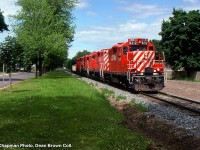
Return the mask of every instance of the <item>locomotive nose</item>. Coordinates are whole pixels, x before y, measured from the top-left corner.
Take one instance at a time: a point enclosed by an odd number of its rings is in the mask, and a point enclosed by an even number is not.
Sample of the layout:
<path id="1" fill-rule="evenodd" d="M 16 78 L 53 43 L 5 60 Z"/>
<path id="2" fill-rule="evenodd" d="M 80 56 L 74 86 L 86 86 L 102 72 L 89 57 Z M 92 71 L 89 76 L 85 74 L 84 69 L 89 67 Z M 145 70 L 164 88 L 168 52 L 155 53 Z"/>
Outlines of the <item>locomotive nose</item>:
<path id="1" fill-rule="evenodd" d="M 153 69 L 150 67 L 146 67 L 144 72 L 146 76 L 147 75 L 153 75 Z"/>
<path id="2" fill-rule="evenodd" d="M 144 53 L 144 59 L 147 60 L 148 58 L 148 53 Z"/>
<path id="3" fill-rule="evenodd" d="M 145 77 L 146 81 L 145 85 L 146 84 L 154 84 L 155 82 L 151 76 L 147 77 L 149 76 Z"/>

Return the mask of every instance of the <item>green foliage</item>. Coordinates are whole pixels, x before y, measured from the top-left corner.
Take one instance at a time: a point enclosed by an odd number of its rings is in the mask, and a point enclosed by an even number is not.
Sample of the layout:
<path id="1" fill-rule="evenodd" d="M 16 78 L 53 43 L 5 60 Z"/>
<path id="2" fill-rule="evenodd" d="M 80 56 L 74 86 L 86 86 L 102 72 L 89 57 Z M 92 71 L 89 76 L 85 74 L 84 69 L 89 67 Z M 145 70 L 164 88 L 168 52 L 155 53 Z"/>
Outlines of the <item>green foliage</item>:
<path id="1" fill-rule="evenodd" d="M 162 52 L 163 51 L 162 48 L 161 41 L 159 40 L 154 39 L 149 41 L 151 42 L 155 45 L 156 49 L 156 51 Z"/>
<path id="2" fill-rule="evenodd" d="M 14 37 L 13 37 L 10 36 L 6 37 L 4 42 L 0 44 L 0 57 L 1 63 L 3 63 L 7 66 L 6 69 L 7 67 L 7 72 L 10 72 L 14 70 L 15 68 L 15 64 L 20 63 L 21 63 L 21 62 L 23 58 L 23 51 L 22 47 L 18 44 L 16 38 Z"/>
<path id="3" fill-rule="evenodd" d="M 136 103 L 134 98 L 133 100 L 132 98 L 131 103 L 131 105 L 135 107 L 141 112 L 148 112 L 149 111 L 147 107 L 144 106 L 140 103 Z"/>
<path id="4" fill-rule="evenodd" d="M 19 41 L 24 48 L 26 57 L 28 63 L 33 62 L 38 66 L 39 64 L 39 68 L 40 76 L 42 73 L 42 67 L 49 67 L 49 69 L 53 69 L 57 67 L 62 65 L 67 57 L 67 52 L 71 42 L 73 41 L 74 29 L 73 21 L 73 17 L 71 13 L 75 5 L 76 1 L 74 0 L 60 0 L 56 1 L 50 0 L 18 0 L 17 3 L 22 8 L 14 18 L 17 20 L 17 24 L 15 24 L 15 32 Z"/>
<path id="5" fill-rule="evenodd" d="M 68 59 L 66 63 L 66 67 L 70 69 L 71 69 L 72 65 L 76 63 L 77 59 L 78 58 L 92 53 L 87 50 L 84 50 L 82 51 L 77 52 L 75 56 L 71 59 Z"/>
<path id="6" fill-rule="evenodd" d="M 110 105 L 104 96 L 93 88 L 84 82 L 76 79 L 69 75 L 59 72 L 52 72 L 41 78 L 28 80 L 13 87 L 13 95 L 9 94 L 7 89 L 4 91 L 0 91 L 0 129 L 1 127 L 0 134 L 1 144 L 39 144 L 71 144 L 73 150 L 81 149 L 129 149 L 146 150 L 150 142 L 149 140 L 139 134 L 124 127 L 119 123 L 123 120 L 123 116 L 113 108 Z M 23 148 L 15 148 L 19 150 Z M 48 148 L 40 148 L 43 149 L 50 149 Z"/>
<path id="7" fill-rule="evenodd" d="M 196 80 L 191 78 L 192 77 L 177 77 L 179 78 L 175 78 L 175 80 L 184 80 L 190 82 L 200 82 L 200 80 Z"/>
<path id="8" fill-rule="evenodd" d="M 64 66 L 69 69 L 72 69 L 72 64 L 73 66 L 72 61 L 72 59 L 68 58 L 67 58 L 65 62 L 65 65 Z"/>
<path id="9" fill-rule="evenodd" d="M 71 59 L 76 60 L 77 60 L 77 58 L 90 54 L 92 53 L 87 50 L 84 50 L 82 51 L 77 52 L 75 56 Z"/>
<path id="10" fill-rule="evenodd" d="M 195 10 L 188 12 L 181 10 L 176 10 L 174 9 L 172 14 L 174 15 L 168 19 L 170 20 L 164 21 L 163 20 L 162 27 L 162 31 L 159 33 L 162 37 L 161 43 L 162 43 L 163 50 L 165 51 L 166 57 L 167 62 L 172 66 L 174 70 L 181 69 L 179 68 L 184 67 L 186 71 L 195 70 L 200 70 L 200 33 L 200 14 L 199 10 Z"/>
<path id="11" fill-rule="evenodd" d="M 2 13 L 0 9 L 0 32 L 4 32 L 2 31 L 7 30 L 8 32 L 8 25 L 6 25 L 3 14 L 3 11 Z"/>

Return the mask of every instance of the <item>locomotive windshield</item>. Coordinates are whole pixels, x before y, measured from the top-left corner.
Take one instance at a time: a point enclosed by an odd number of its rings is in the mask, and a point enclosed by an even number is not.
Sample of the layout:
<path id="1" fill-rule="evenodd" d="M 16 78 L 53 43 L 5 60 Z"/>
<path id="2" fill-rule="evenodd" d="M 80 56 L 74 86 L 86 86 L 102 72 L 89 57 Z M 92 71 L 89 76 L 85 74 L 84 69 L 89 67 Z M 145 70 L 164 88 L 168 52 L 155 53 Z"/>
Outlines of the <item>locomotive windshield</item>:
<path id="1" fill-rule="evenodd" d="M 157 52 L 156 50 L 155 56 L 155 60 L 160 60 L 165 61 L 165 57 L 164 52 Z"/>
<path id="2" fill-rule="evenodd" d="M 147 50 L 147 46 L 145 45 L 133 45 L 135 46 L 130 46 L 130 51 L 143 51 Z"/>

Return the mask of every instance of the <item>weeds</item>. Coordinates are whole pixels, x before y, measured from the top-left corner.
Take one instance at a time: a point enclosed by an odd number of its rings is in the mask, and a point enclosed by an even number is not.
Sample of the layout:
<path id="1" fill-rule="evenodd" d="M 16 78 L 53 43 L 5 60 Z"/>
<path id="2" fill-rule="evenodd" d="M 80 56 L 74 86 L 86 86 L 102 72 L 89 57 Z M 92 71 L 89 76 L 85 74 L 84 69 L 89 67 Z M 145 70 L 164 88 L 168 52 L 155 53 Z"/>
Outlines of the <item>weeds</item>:
<path id="1" fill-rule="evenodd" d="M 113 96 L 115 94 L 114 91 L 110 90 L 106 88 L 101 88 L 102 94 L 106 96 Z"/>
<path id="2" fill-rule="evenodd" d="M 95 86 L 94 83 L 90 82 L 92 83 L 88 83 L 90 84 L 88 85 Z"/>
<path id="3" fill-rule="evenodd" d="M 116 97 L 116 101 L 126 100 L 126 96 L 120 95 Z"/>
<path id="4" fill-rule="evenodd" d="M 176 80 L 182 80 L 190 82 L 200 82 L 200 80 L 196 80 L 192 78 L 188 77 L 181 77 L 173 79 Z"/>
<path id="5" fill-rule="evenodd" d="M 147 107 L 144 106 L 140 103 L 136 103 L 134 98 L 133 100 L 132 98 L 131 103 L 131 105 L 135 107 L 141 112 L 148 112 L 149 111 Z"/>

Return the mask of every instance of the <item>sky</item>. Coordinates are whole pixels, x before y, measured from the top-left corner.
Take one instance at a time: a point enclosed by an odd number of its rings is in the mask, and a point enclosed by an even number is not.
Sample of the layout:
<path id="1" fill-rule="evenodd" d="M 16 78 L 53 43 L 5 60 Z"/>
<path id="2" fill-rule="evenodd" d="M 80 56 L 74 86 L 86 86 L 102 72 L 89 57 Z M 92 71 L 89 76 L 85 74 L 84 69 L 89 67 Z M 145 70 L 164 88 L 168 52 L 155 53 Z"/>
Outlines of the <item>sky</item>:
<path id="1" fill-rule="evenodd" d="M 156 39 L 160 40 L 159 32 L 161 31 L 161 25 L 163 20 L 168 20 L 172 14 L 173 8 L 178 9 L 182 9 L 188 11 L 200 9 L 200 0 L 79 0 L 75 10 L 72 12 L 75 18 L 74 23 L 76 26 L 74 40 L 71 44 L 71 46 L 69 49 L 69 58 L 72 58 L 78 51 L 87 50 L 91 52 L 100 50 L 105 48 L 109 48 L 119 42 L 125 42 L 129 38 L 135 38 L 139 37 L 141 38 Z M 0 42 L 4 41 L 5 37 L 9 35 L 13 35 L 12 28 L 12 20 L 9 19 L 9 15 L 15 14 L 20 8 L 15 5 L 16 0 L 2 0 L 0 4 L 0 8 L 3 13 L 6 22 L 9 26 L 10 31 L 6 32 L 0 33 Z"/>

